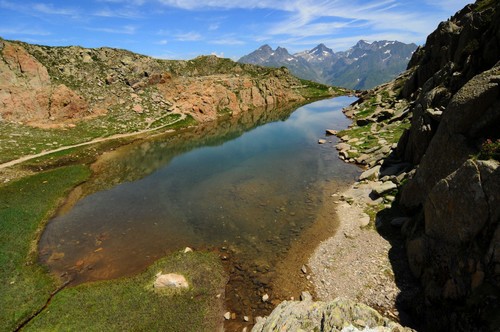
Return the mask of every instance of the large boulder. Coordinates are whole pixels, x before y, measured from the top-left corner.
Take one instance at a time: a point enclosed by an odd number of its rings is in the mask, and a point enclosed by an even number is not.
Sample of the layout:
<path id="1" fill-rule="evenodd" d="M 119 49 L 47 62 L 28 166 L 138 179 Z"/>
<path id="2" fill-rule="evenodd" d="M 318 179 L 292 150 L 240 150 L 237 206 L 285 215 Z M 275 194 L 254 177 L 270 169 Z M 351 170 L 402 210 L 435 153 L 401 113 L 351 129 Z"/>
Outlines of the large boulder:
<path id="1" fill-rule="evenodd" d="M 251 331 L 255 332 L 278 331 L 316 331 L 320 332 L 341 331 L 363 331 L 368 329 L 372 329 L 378 331 L 392 331 L 397 332 L 412 331 L 382 316 L 376 311 L 368 306 L 346 299 L 338 298 L 330 302 L 316 302 L 312 301 L 311 297 L 305 297 L 304 301 L 285 301 L 278 305 L 268 317 L 264 318 L 258 318 L 256 324 Z"/>
<path id="2" fill-rule="evenodd" d="M 443 115 L 441 122 L 437 131 L 425 152 L 415 176 L 403 189 L 400 202 L 407 207 L 414 208 L 422 205 L 429 193 L 436 183 L 458 169 L 470 156 L 478 153 L 478 141 L 497 135 L 500 127 L 500 62 L 495 67 L 478 75 L 472 79 L 459 91 L 455 94 Z"/>

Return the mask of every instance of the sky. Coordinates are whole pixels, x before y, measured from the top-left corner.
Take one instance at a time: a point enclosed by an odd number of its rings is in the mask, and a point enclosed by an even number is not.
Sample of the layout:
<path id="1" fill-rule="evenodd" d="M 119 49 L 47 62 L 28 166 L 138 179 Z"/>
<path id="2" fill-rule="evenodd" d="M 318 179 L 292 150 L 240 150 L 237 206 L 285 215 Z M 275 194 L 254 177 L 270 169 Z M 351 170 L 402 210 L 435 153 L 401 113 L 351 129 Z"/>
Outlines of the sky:
<path id="1" fill-rule="evenodd" d="M 19 40 L 31 43 L 53 46 L 77 45 L 91 48 L 103 46 L 126 49 L 138 53 L 164 59 L 190 59 L 200 55 L 214 54 L 236 60 L 265 44 L 274 48 L 281 46 L 294 53 L 313 48 L 321 42 L 335 51 L 345 51 L 361 39 L 369 41 L 382 40 L 396 40 L 407 43 L 424 44 L 427 35 L 440 23 L 474 0 L 224 0 L 36 0 L 0 0 L 0 37 L 11 40 Z"/>

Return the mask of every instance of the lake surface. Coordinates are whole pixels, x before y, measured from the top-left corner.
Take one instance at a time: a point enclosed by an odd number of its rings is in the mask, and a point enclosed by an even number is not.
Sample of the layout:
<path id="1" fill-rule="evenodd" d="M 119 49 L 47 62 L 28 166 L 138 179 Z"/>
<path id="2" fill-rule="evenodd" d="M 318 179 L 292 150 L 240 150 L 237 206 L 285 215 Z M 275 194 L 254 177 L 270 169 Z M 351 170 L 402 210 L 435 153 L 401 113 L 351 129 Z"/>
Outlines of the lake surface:
<path id="1" fill-rule="evenodd" d="M 75 283 L 112 278 L 139 272 L 158 258 L 188 246 L 198 250 L 215 250 L 242 269 L 243 279 L 254 278 L 249 271 L 257 271 L 272 277 L 276 263 L 285 257 L 290 246 L 313 223 L 322 204 L 324 183 L 337 184 L 339 188 L 355 179 L 359 173 L 358 169 L 339 160 L 334 145 L 338 139 L 329 135 L 327 144 L 318 145 L 318 139 L 325 138 L 325 129 L 344 129 L 350 122 L 340 110 L 356 99 L 348 97 L 339 97 L 310 104 L 294 110 L 261 110 L 223 120 L 219 122 L 129 145 L 105 155 L 93 166 L 97 176 L 73 192 L 69 203 L 49 222 L 40 242 L 41 259 L 54 273 L 71 275 Z M 267 282 L 258 285 L 261 291 L 271 291 Z M 256 297 L 258 290 L 251 290 Z"/>

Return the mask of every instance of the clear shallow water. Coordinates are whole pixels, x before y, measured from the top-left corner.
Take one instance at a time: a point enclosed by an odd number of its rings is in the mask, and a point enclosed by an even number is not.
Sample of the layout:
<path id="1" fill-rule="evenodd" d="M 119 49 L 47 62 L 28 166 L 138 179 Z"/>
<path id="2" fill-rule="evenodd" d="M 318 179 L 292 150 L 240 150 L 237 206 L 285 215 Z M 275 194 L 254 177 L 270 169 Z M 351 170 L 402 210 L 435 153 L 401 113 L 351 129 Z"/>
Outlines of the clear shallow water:
<path id="1" fill-rule="evenodd" d="M 218 250 L 245 271 L 259 271 L 272 277 L 273 267 L 286 253 L 291 243 L 306 228 L 314 222 L 323 197 L 322 184 L 332 181 L 341 185 L 354 179 L 359 172 L 356 168 L 340 161 L 333 147 L 336 137 L 327 137 L 332 143 L 318 145 L 318 139 L 324 137 L 325 129 L 344 129 L 349 122 L 340 110 L 355 100 L 346 96 L 313 103 L 302 107 L 292 113 L 285 111 L 258 112 L 167 137 L 137 143 L 122 148 L 96 163 L 97 176 L 79 189 L 89 194 L 72 205 L 62 209 L 49 223 L 40 242 L 41 259 L 57 274 L 68 273 L 78 282 L 118 277 L 140 271 L 159 257 L 187 246 L 200 250 Z M 264 282 L 258 288 L 269 286 Z"/>

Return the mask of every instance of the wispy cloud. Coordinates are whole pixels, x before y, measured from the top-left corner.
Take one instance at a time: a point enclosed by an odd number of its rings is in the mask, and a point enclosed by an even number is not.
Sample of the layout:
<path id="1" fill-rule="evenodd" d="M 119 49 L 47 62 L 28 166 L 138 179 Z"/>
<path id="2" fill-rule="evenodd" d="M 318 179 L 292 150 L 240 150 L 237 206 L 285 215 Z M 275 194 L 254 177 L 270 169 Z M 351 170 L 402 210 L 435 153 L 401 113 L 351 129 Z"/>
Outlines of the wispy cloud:
<path id="1" fill-rule="evenodd" d="M 209 41 L 209 43 L 219 45 L 241 45 L 245 44 L 245 42 L 239 39 L 232 37 L 224 37 L 220 38 Z"/>
<path id="2" fill-rule="evenodd" d="M 46 36 L 51 35 L 51 33 L 40 29 L 28 28 L 24 27 L 12 28 L 14 27 L 4 28 L 0 27 L 0 35 L 8 36 L 13 35 L 13 36 L 18 35 L 42 36 Z"/>
<path id="3" fill-rule="evenodd" d="M 53 15 L 57 15 L 74 16 L 78 14 L 76 10 L 75 9 L 54 7 L 53 5 L 41 3 L 34 3 L 31 8 L 36 11 L 43 14 Z"/>
<path id="4" fill-rule="evenodd" d="M 202 35 L 196 32 L 188 32 L 186 33 L 178 33 L 174 35 L 174 38 L 178 41 L 198 41 L 202 39 Z"/>
<path id="5" fill-rule="evenodd" d="M 133 35 L 137 32 L 137 27 L 128 25 L 126 26 L 114 28 L 98 27 L 86 28 L 87 30 L 114 34 L 122 34 Z"/>
<path id="6" fill-rule="evenodd" d="M 301 39 L 345 33 L 353 28 L 363 28 L 383 32 L 388 35 L 397 30 L 403 35 L 412 35 L 411 41 L 422 40 L 435 27 L 436 21 L 442 19 L 443 14 L 457 7 L 457 2 L 465 4 L 472 0 L 445 0 L 439 1 L 421 0 L 433 5 L 435 10 L 424 13 L 409 9 L 398 0 L 369 0 L 365 1 L 359 0 L 332 0 L 328 1 L 304 0 L 277 1 L 273 0 L 158 0 L 161 4 L 186 10 L 203 9 L 269 9 L 284 14 L 285 19 L 270 24 L 265 27 L 261 27 L 259 39 L 274 39 L 278 36 Z"/>
<path id="7" fill-rule="evenodd" d="M 157 45 L 166 45 L 168 44 L 168 40 L 164 39 L 160 40 L 154 43 Z"/>
<path id="8" fill-rule="evenodd" d="M 116 18 L 135 19 L 144 18 L 138 10 L 129 8 L 115 9 L 104 8 L 104 9 L 97 10 L 97 11 L 93 13 L 94 16 L 110 18 Z"/>
<path id="9" fill-rule="evenodd" d="M 5 0 L 0 0 L 0 8 L 11 10 L 27 14 L 36 15 L 36 14 L 53 15 L 76 16 L 80 13 L 75 9 L 71 8 L 56 7 L 50 4 L 42 3 L 21 3 L 13 2 Z"/>

